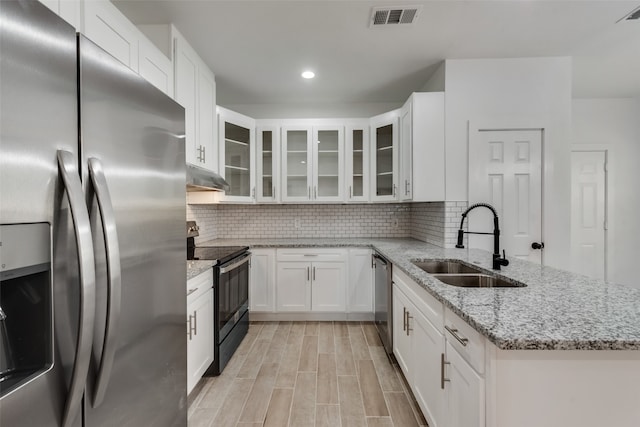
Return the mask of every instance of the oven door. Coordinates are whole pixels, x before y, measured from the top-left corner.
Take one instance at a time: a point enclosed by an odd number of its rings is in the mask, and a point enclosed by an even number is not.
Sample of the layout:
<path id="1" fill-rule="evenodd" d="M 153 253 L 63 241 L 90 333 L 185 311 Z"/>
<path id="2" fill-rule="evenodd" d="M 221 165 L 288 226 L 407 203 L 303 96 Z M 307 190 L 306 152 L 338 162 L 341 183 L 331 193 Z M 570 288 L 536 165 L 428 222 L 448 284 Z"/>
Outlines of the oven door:
<path id="1" fill-rule="evenodd" d="M 218 285 L 218 299 L 217 303 L 218 313 L 217 319 L 218 323 L 217 327 L 219 332 L 218 339 L 218 343 L 222 343 L 237 322 L 248 309 L 249 264 L 251 254 L 247 252 L 219 266 Z"/>

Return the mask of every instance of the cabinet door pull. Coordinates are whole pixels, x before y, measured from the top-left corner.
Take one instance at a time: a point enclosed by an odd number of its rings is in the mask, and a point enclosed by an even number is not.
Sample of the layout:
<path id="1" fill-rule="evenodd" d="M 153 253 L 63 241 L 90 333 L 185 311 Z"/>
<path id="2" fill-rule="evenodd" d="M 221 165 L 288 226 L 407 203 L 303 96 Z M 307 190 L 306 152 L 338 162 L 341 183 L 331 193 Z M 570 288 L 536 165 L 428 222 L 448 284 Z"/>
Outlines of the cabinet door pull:
<path id="1" fill-rule="evenodd" d="M 406 325 L 407 327 L 406 320 L 406 307 L 403 307 L 403 331 L 406 331 Z"/>
<path id="2" fill-rule="evenodd" d="M 455 328 L 450 327 L 445 325 L 445 329 L 463 346 L 467 346 L 468 340 L 469 342 L 468 338 L 465 338 L 459 335 L 458 334 L 459 331 Z"/>
<path id="3" fill-rule="evenodd" d="M 202 146 L 202 161 L 203 163 L 206 162 L 206 146 Z"/>
<path id="4" fill-rule="evenodd" d="M 353 198 L 352 186 L 349 186 L 349 197 L 350 199 Z"/>
<path id="5" fill-rule="evenodd" d="M 396 191 L 397 187 L 394 183 L 393 188 L 393 196 L 395 199 L 396 195 Z"/>
<path id="6" fill-rule="evenodd" d="M 197 335 L 197 311 L 194 310 L 193 318 L 194 320 L 193 325 L 194 323 L 194 335 Z"/>
<path id="7" fill-rule="evenodd" d="M 451 380 L 446 378 L 445 377 L 445 365 L 449 365 L 451 363 L 445 361 L 445 354 L 441 352 L 441 389 L 443 389 L 444 391 L 445 386 L 445 382 L 449 382 Z"/>
<path id="8" fill-rule="evenodd" d="M 188 335 L 190 342 L 192 339 L 192 317 L 190 314 L 188 317 L 188 322 L 187 320 L 188 326 Z"/>
<path id="9" fill-rule="evenodd" d="M 314 199 L 317 199 L 317 186 L 314 186 Z"/>
<path id="10" fill-rule="evenodd" d="M 314 265 L 312 273 L 312 280 L 315 281 L 316 279 L 316 268 Z"/>
<path id="11" fill-rule="evenodd" d="M 310 279 L 310 267 L 307 267 L 307 281 L 311 280 Z"/>
<path id="12" fill-rule="evenodd" d="M 413 316 L 411 316 L 409 311 L 407 309 L 406 314 L 407 319 L 406 322 L 407 326 L 406 331 L 407 336 L 409 336 L 411 331 L 413 330 L 410 326 L 410 319 L 413 319 Z"/>
<path id="13" fill-rule="evenodd" d="M 308 198 L 311 199 L 311 186 L 309 186 L 308 189 Z"/>
<path id="14" fill-rule="evenodd" d="M 276 190 L 275 186 L 273 186 L 272 195 L 272 196 L 275 200 L 276 196 Z"/>

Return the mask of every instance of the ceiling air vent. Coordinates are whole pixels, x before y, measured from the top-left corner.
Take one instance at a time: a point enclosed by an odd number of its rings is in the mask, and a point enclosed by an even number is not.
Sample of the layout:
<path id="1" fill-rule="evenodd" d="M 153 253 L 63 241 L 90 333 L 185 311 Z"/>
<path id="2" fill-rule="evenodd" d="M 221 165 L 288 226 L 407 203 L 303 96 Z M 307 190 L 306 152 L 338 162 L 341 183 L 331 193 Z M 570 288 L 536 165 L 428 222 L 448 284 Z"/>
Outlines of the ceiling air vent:
<path id="1" fill-rule="evenodd" d="M 422 6 L 395 6 L 391 7 L 379 7 L 373 8 L 370 23 L 370 27 L 377 27 L 400 24 L 406 25 L 414 23 Z"/>

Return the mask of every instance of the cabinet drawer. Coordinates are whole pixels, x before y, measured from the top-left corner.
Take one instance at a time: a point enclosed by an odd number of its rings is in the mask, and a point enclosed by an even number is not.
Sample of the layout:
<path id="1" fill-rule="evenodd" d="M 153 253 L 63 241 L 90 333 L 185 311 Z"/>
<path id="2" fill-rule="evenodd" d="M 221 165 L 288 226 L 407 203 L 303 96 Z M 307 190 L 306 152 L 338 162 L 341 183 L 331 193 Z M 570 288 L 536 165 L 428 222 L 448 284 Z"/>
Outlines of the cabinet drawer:
<path id="1" fill-rule="evenodd" d="M 393 281 L 405 294 L 421 312 L 439 331 L 443 332 L 444 305 L 427 291 L 421 287 L 407 275 L 398 269 L 393 268 Z"/>
<path id="2" fill-rule="evenodd" d="M 212 268 L 187 281 L 187 303 L 189 304 L 205 293 L 213 287 L 213 270 Z"/>
<path id="3" fill-rule="evenodd" d="M 297 262 L 301 261 L 308 262 L 326 261 L 331 262 L 339 261 L 344 262 L 347 256 L 347 249 L 331 248 L 297 248 L 293 249 L 277 249 L 277 261 Z"/>
<path id="4" fill-rule="evenodd" d="M 484 370 L 485 340 L 483 336 L 450 310 L 447 308 L 445 311 L 445 334 L 447 342 L 451 344 L 459 353 L 479 374 L 483 374 Z"/>

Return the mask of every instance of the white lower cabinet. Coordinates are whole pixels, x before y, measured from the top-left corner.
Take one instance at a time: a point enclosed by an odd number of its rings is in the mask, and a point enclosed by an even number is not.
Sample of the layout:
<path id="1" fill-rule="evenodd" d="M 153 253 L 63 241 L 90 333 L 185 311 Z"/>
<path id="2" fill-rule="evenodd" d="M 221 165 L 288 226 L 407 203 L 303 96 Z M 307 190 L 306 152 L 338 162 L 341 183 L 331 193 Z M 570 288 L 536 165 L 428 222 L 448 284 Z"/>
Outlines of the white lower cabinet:
<path id="1" fill-rule="evenodd" d="M 276 311 L 283 312 L 346 312 L 347 255 L 347 251 L 343 249 L 308 248 L 310 249 L 277 249 L 276 286 Z"/>
<path id="2" fill-rule="evenodd" d="M 187 317 L 186 321 L 187 331 L 187 394 L 193 389 L 214 359 L 213 344 L 214 335 L 213 324 L 214 297 L 212 288 L 213 282 L 213 273 L 211 269 L 187 281 L 188 294 L 187 299 Z"/>
<path id="3" fill-rule="evenodd" d="M 409 290 L 410 296 L 406 295 L 398 277 L 394 275 L 393 302 L 393 352 L 430 427 L 444 426 L 443 414 L 445 393 L 442 388 L 441 374 L 444 339 L 443 335 L 412 302 L 415 297 Z"/>
<path id="4" fill-rule="evenodd" d="M 311 310 L 322 312 L 344 312 L 346 308 L 346 297 L 345 293 L 346 283 L 346 264 L 343 260 L 342 262 L 313 262 L 311 265 Z"/>
<path id="5" fill-rule="evenodd" d="M 484 380 L 463 358 L 451 344 L 447 341 L 446 348 L 446 387 L 445 385 L 447 406 L 446 408 L 447 420 L 446 427 L 485 427 L 485 405 Z"/>
<path id="6" fill-rule="evenodd" d="M 393 281 L 393 302 L 394 354 L 430 427 L 485 427 L 485 402 L 483 370 L 484 366 L 484 339 L 474 330 L 422 289 L 405 274 L 394 270 Z"/>
<path id="7" fill-rule="evenodd" d="M 373 312 L 373 282 L 372 251 L 369 249 L 353 248 L 348 250 L 348 270 L 347 293 L 347 311 L 351 313 L 361 312 L 364 313 L 369 313 Z"/>
<path id="8" fill-rule="evenodd" d="M 275 249 L 251 249 L 250 283 L 249 284 L 249 309 L 254 312 L 273 312 L 275 308 L 275 285 L 276 281 L 275 260 Z"/>
<path id="9" fill-rule="evenodd" d="M 311 311 L 311 278 L 310 263 L 292 262 L 278 262 L 277 267 L 276 306 L 277 311 Z"/>

